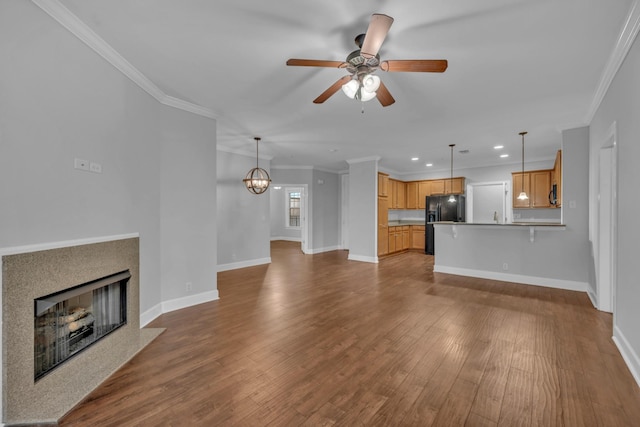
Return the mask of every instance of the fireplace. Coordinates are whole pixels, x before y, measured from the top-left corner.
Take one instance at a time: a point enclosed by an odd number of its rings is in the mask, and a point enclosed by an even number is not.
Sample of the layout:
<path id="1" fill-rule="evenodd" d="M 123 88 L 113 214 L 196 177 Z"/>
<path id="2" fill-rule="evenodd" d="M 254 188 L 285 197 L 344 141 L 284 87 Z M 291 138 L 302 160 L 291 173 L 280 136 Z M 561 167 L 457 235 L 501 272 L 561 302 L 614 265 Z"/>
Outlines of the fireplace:
<path id="1" fill-rule="evenodd" d="M 2 417 L 0 425 L 54 423 L 151 341 L 161 333 L 162 329 L 140 328 L 140 305 L 139 238 L 137 234 L 40 245 L 43 247 L 20 247 L 0 250 L 2 265 L 0 280 L 2 291 Z M 34 327 L 54 326 L 53 331 L 34 331 Z M 66 316 L 73 316 L 78 323 L 71 326 L 72 319 L 59 319 Z M 98 329 L 102 331 L 100 340 L 92 338 Z M 94 298 L 94 293 L 106 293 L 109 297 L 101 296 Z M 59 351 L 64 357 L 51 357 Z M 59 334 L 67 341 L 58 342 Z M 71 336 L 72 328 L 77 335 Z M 80 340 L 84 344 L 80 350 Z"/>
<path id="2" fill-rule="evenodd" d="M 110 333 L 127 323 L 127 284 L 132 274 L 127 270 L 79 285 L 72 288 L 37 298 L 34 302 L 34 379 L 37 380 Z"/>

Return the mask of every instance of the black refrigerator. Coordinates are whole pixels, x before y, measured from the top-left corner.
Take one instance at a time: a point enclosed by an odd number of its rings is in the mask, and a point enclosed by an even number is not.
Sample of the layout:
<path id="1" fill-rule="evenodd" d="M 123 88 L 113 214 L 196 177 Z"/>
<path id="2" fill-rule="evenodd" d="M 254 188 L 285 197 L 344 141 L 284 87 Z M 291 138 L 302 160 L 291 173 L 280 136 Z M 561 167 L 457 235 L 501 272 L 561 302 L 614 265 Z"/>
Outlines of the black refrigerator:
<path id="1" fill-rule="evenodd" d="M 426 196 L 426 207 L 425 248 L 425 252 L 431 255 L 435 255 L 434 236 L 434 227 L 432 223 L 440 221 L 465 222 L 465 195 L 442 195 L 440 196 Z"/>

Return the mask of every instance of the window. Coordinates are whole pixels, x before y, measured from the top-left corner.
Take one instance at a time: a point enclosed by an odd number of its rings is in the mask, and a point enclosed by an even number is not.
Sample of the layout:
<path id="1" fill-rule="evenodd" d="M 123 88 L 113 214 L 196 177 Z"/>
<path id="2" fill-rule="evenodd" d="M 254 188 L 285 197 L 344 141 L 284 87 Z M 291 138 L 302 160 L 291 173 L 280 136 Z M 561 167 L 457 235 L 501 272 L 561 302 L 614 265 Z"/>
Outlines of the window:
<path id="1" fill-rule="evenodd" d="M 301 197 L 301 193 L 300 189 L 292 189 L 287 191 L 287 227 L 294 228 L 300 228 Z"/>

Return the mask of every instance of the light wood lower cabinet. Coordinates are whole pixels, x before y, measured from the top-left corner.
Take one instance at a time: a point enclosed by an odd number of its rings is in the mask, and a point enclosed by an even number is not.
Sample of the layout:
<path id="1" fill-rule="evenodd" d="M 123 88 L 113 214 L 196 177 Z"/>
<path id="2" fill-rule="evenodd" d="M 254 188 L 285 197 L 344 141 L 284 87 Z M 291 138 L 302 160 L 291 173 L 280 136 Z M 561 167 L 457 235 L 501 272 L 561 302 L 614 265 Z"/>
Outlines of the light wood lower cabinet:
<path id="1" fill-rule="evenodd" d="M 411 240 L 410 249 L 416 249 L 425 250 L 425 226 L 417 226 L 413 225 L 415 226 L 411 226 Z"/>
<path id="2" fill-rule="evenodd" d="M 388 216 L 388 197 L 378 197 L 378 256 L 383 256 L 389 253 Z"/>
<path id="3" fill-rule="evenodd" d="M 387 239 L 388 249 L 388 254 L 391 254 L 412 249 L 424 249 L 424 226 L 389 226 Z M 379 237 L 379 246 L 381 243 Z"/>

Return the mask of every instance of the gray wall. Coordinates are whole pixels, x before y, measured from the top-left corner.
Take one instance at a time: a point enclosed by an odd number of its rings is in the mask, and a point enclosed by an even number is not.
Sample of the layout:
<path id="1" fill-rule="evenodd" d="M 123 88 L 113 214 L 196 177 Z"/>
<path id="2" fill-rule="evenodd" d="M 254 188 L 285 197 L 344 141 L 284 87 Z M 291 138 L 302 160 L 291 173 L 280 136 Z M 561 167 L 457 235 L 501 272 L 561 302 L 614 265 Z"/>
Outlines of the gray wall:
<path id="1" fill-rule="evenodd" d="M 218 239 L 218 269 L 223 270 L 261 264 L 270 262 L 270 199 L 269 192 L 274 190 L 270 187 L 265 193 L 257 195 L 248 191 L 242 181 L 248 171 L 256 166 L 256 158 L 239 154 L 231 153 L 219 150 L 217 154 L 217 189 L 218 211 L 217 219 Z M 269 161 L 260 159 L 259 166 L 269 172 Z"/>
<path id="2" fill-rule="evenodd" d="M 308 247 L 310 254 L 339 249 L 340 245 L 340 175 L 337 173 L 322 171 L 310 168 L 297 169 L 278 168 L 273 170 L 271 175 L 274 183 L 280 185 L 307 185 L 308 191 L 307 201 L 308 205 L 308 215 L 309 237 Z M 284 192 L 284 188 L 279 191 Z"/>
<path id="3" fill-rule="evenodd" d="M 314 253 L 340 249 L 340 219 L 341 189 L 340 174 L 327 172 L 313 169 L 313 183 L 310 191 L 313 197 L 313 222 L 312 235 L 311 239 L 312 243 L 311 249 Z"/>
<path id="4" fill-rule="evenodd" d="M 349 162 L 349 259 L 370 262 L 377 262 L 377 186 L 378 160 L 356 160 Z"/>
<path id="5" fill-rule="evenodd" d="M 591 213 L 597 212 L 598 152 L 612 123 L 617 122 L 618 156 L 618 196 L 617 268 L 615 272 L 617 279 L 614 306 L 614 338 L 634 373 L 636 379 L 640 384 L 640 314 L 640 286 L 638 286 L 638 244 L 640 237 L 637 214 L 640 210 L 640 200 L 637 196 L 640 179 L 640 168 L 637 163 L 640 158 L 640 77 L 640 42 L 636 39 L 604 98 L 590 125 L 591 155 L 592 159 L 589 173 L 591 178 L 590 199 Z M 597 230 L 591 229 L 591 235 L 597 234 Z"/>
<path id="6" fill-rule="evenodd" d="M 0 248 L 133 233 L 140 234 L 140 306 L 142 312 L 158 308 L 161 302 L 188 295 L 184 282 L 192 281 L 192 293 L 217 292 L 215 270 L 216 248 L 215 220 L 215 121 L 161 105 L 46 14 L 30 2 L 3 0 L 0 16 L 0 55 L 5 59 L 0 70 L 0 211 Z M 101 175 L 72 168 L 76 157 L 102 164 Z"/>

